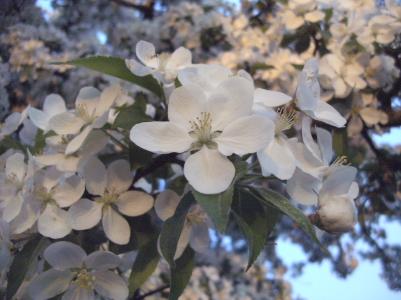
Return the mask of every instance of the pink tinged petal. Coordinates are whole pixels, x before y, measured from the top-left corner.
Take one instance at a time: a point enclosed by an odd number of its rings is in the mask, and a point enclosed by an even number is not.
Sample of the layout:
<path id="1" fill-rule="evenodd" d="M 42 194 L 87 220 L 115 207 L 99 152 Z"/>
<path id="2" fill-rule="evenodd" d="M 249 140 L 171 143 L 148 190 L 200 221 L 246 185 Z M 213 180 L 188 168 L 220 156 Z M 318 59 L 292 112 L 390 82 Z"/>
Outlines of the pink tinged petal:
<path id="1" fill-rule="evenodd" d="M 45 98 L 43 106 L 43 112 L 49 116 L 50 117 L 66 112 L 66 106 L 64 100 L 60 95 L 56 94 L 50 94 Z"/>
<path id="2" fill-rule="evenodd" d="M 17 217 L 21 210 L 24 200 L 21 194 L 22 193 L 17 193 L 15 196 L 8 201 L 2 212 L 2 217 L 6 222 L 10 222 Z"/>
<path id="3" fill-rule="evenodd" d="M 10 231 L 14 234 L 19 234 L 24 232 L 32 227 L 35 223 L 39 216 L 39 211 L 29 203 L 25 203 L 21 208 L 20 212 L 16 218 L 11 221 L 10 226 Z"/>
<path id="4" fill-rule="evenodd" d="M 174 70 L 191 64 L 192 60 L 192 56 L 191 52 L 187 49 L 183 47 L 180 47 L 174 51 L 171 55 L 166 65 L 166 69 L 169 70 Z"/>
<path id="5" fill-rule="evenodd" d="M 52 244 L 44 250 L 44 257 L 47 262 L 54 268 L 60 270 L 65 270 L 74 268 L 78 268 L 82 267 L 82 263 L 86 257 L 86 253 L 82 248 L 77 245 L 70 242 L 64 241 L 60 241 Z"/>
<path id="6" fill-rule="evenodd" d="M 38 232 L 44 236 L 56 239 L 64 237 L 70 233 L 72 229 L 70 226 L 68 219 L 68 212 L 54 205 L 48 204 L 38 220 Z"/>
<path id="7" fill-rule="evenodd" d="M 59 114 L 52 117 L 49 121 L 49 129 L 54 130 L 57 134 L 62 135 L 73 134 L 77 134 L 85 123 L 82 119 L 78 117 L 74 114 L 70 112 L 65 112 L 60 114 Z"/>
<path id="8" fill-rule="evenodd" d="M 135 59 L 127 59 L 126 58 L 125 63 L 127 67 L 134 75 L 139 76 L 144 76 L 148 75 L 152 73 L 152 69 L 148 68 L 150 67 L 145 66 L 140 63 Z"/>
<path id="9" fill-rule="evenodd" d="M 96 251 L 87 256 L 84 262 L 86 267 L 90 269 L 101 270 L 113 269 L 118 267 L 120 265 L 121 261 L 119 257 L 115 254 L 111 252 L 107 251 Z"/>
<path id="10" fill-rule="evenodd" d="M 274 123 L 269 119 L 265 117 L 256 115 L 252 115 L 237 119 L 228 125 L 223 131 L 215 140 L 218 145 L 218 149 L 223 155 L 228 156 L 234 153 L 238 155 L 243 155 L 256 152 L 264 147 L 273 140 L 274 134 Z"/>
<path id="11" fill-rule="evenodd" d="M 333 157 L 332 138 L 331 134 L 327 130 L 320 128 L 316 128 L 317 139 L 323 161 L 326 165 L 329 165 Z"/>
<path id="12" fill-rule="evenodd" d="M 292 99 L 292 97 L 280 92 L 274 91 L 258 88 L 256 88 L 254 94 L 254 102 L 262 104 L 268 107 L 275 107 L 283 105 L 289 103 Z"/>
<path id="13" fill-rule="evenodd" d="M 264 176 L 268 176 L 272 174 L 279 178 L 279 179 L 284 180 L 291 178 L 294 172 L 296 167 L 296 163 L 295 158 L 287 142 L 284 138 L 279 138 L 274 139 L 265 149 L 258 152 L 257 156 L 262 169 L 262 173 Z"/>
<path id="14" fill-rule="evenodd" d="M 178 195 L 178 194 L 171 190 L 166 190 L 162 192 L 156 197 L 155 206 L 155 211 L 159 218 L 163 221 L 164 221 L 173 216 L 181 198 Z"/>
<path id="15" fill-rule="evenodd" d="M 15 153 L 7 158 L 6 162 L 5 171 L 6 176 L 9 178 L 19 180 L 17 181 L 22 182 L 26 174 L 27 168 L 27 166 L 24 161 L 25 158 L 23 154 L 19 153 Z"/>
<path id="16" fill-rule="evenodd" d="M 216 194 L 225 191 L 231 183 L 235 174 L 235 169 L 233 164 L 226 157 L 222 155 L 216 150 L 210 150 L 204 145 L 201 150 L 191 155 L 186 161 L 184 167 L 184 174 L 189 183 L 193 186 L 193 188 L 199 192 L 206 194 Z"/>
<path id="17" fill-rule="evenodd" d="M 102 209 L 103 205 L 94 201 L 89 200 L 84 198 L 72 205 L 68 212 L 68 217 L 70 225 L 73 229 L 78 230 L 84 230 L 92 228 L 97 225 L 100 221 L 102 216 Z"/>
<path id="18" fill-rule="evenodd" d="M 38 275 L 30 282 L 27 289 L 27 293 L 32 299 L 39 300 L 44 300 L 52 298 L 62 293 L 67 290 L 72 280 L 74 275 L 69 271 L 63 271 L 51 269 Z"/>
<path id="19" fill-rule="evenodd" d="M 312 153 L 315 158 L 320 161 L 322 160 L 322 156 L 319 148 L 312 136 L 311 129 L 311 121 L 313 121 L 309 118 L 310 117 L 304 116 L 302 120 L 302 136 L 303 142 L 308 150 Z"/>
<path id="20" fill-rule="evenodd" d="M 93 127 L 90 125 L 88 126 L 87 126 L 76 136 L 69 142 L 66 148 L 65 153 L 67 155 L 73 154 L 75 152 L 79 150 L 86 139 L 92 130 Z"/>
<path id="21" fill-rule="evenodd" d="M 154 201 L 152 196 L 143 192 L 137 191 L 128 191 L 120 195 L 116 203 L 119 211 L 123 214 L 127 216 L 131 216 L 133 217 L 142 215 L 149 211 L 153 207 Z"/>
<path id="22" fill-rule="evenodd" d="M 347 194 L 353 181 L 354 181 L 357 172 L 356 168 L 349 166 L 339 166 L 332 171 L 324 181 L 322 187 L 320 191 L 320 195 L 340 195 Z"/>
<path id="23" fill-rule="evenodd" d="M 53 194 L 53 198 L 57 203 L 61 207 L 69 207 L 80 199 L 83 194 L 85 190 L 85 182 L 81 177 L 77 175 L 72 176 L 67 178 L 62 183 L 55 187 Z"/>
<path id="24" fill-rule="evenodd" d="M 108 167 L 107 170 L 107 188 L 106 188 L 109 192 L 113 192 L 117 194 L 128 190 L 132 183 L 133 175 L 131 171 L 129 162 L 125 160 L 122 159 L 113 161 Z"/>
<path id="25" fill-rule="evenodd" d="M 189 242 L 191 248 L 200 253 L 204 253 L 209 249 L 210 241 L 209 232 L 209 228 L 207 224 L 205 223 L 200 223 L 198 224 L 193 224 L 191 230 Z"/>
<path id="26" fill-rule="evenodd" d="M 159 65 L 159 59 L 156 55 L 156 51 L 154 45 L 148 42 L 141 40 L 136 45 L 136 54 L 138 58 L 141 62 L 147 66 L 152 68 L 157 69 Z"/>
<path id="27" fill-rule="evenodd" d="M 146 122 L 137 124 L 131 129 L 130 136 L 131 141 L 140 147 L 146 150 L 157 153 L 169 153 L 174 152 L 181 153 L 190 149 L 191 145 L 194 140 L 189 136 L 188 132 L 177 126 L 171 122 Z"/>
<path id="28" fill-rule="evenodd" d="M 128 244 L 130 237 L 130 228 L 128 222 L 118 213 L 110 206 L 103 207 L 103 216 L 102 221 L 103 229 L 108 239 L 110 239 L 113 243 L 121 245 Z"/>
<path id="29" fill-rule="evenodd" d="M 239 76 L 235 76 L 227 79 L 220 83 L 210 96 L 208 103 L 209 111 L 212 115 L 212 125 L 214 130 L 222 130 L 230 123 L 240 117 L 245 116 L 250 114 L 252 110 L 254 89 L 253 84 L 246 79 Z"/>
<path id="30" fill-rule="evenodd" d="M 94 157 L 89 158 L 83 168 L 83 173 L 86 185 L 86 189 L 90 194 L 102 196 L 105 191 L 107 183 L 107 176 L 106 169 L 104 165 L 97 157 L 93 156 Z"/>
<path id="31" fill-rule="evenodd" d="M 319 180 L 304 172 L 297 168 L 295 172 L 291 179 L 287 181 L 287 192 L 293 200 L 301 204 L 306 205 L 317 205 L 318 201 L 317 191 L 319 187 Z"/>
<path id="32" fill-rule="evenodd" d="M 199 86 L 191 84 L 189 84 L 175 89 L 171 94 L 169 100 L 168 115 L 169 121 L 189 131 L 191 127 L 190 125 L 190 121 L 196 121 L 196 117 L 200 117 L 201 113 L 206 111 L 207 98 L 203 90 Z"/>
<path id="33" fill-rule="evenodd" d="M 94 287 L 97 293 L 106 298 L 116 300 L 126 300 L 128 297 L 128 293 L 129 293 L 126 281 L 118 275 L 110 271 L 98 271 L 93 273 L 95 277 Z"/>
<path id="34" fill-rule="evenodd" d="M 327 103 L 322 101 L 319 101 L 316 109 L 313 113 L 314 119 L 321 121 L 338 128 L 343 127 L 344 127 L 346 123 L 346 119 L 340 115 L 340 113 L 333 107 Z"/>
<path id="35" fill-rule="evenodd" d="M 61 299 L 62 300 L 95 300 L 95 295 L 93 290 L 92 289 L 82 288 L 77 285 L 78 284 L 72 283 L 68 289 L 63 295 Z"/>
<path id="36" fill-rule="evenodd" d="M 48 125 L 50 117 L 49 115 L 38 109 L 31 107 L 30 107 L 28 111 L 29 118 L 36 127 L 45 131 L 49 130 L 48 129 Z"/>
<path id="37" fill-rule="evenodd" d="M 100 91 L 97 89 L 93 87 L 87 86 L 89 87 L 85 87 L 81 88 L 75 102 L 75 106 L 76 108 L 81 107 L 85 109 L 86 113 L 90 116 L 94 116 L 99 102 L 100 95 Z"/>

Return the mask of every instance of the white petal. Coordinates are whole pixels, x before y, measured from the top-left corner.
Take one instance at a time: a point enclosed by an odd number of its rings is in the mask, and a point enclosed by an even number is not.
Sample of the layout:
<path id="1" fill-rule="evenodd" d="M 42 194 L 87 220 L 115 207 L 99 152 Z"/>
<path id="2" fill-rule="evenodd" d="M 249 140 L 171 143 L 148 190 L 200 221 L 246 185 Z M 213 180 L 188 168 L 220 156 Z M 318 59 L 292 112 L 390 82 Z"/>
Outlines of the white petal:
<path id="1" fill-rule="evenodd" d="M 85 140 L 86 141 L 82 144 L 80 153 L 82 153 L 89 156 L 97 153 L 103 149 L 107 144 L 109 140 L 109 138 L 105 133 L 100 130 L 92 130 Z"/>
<path id="2" fill-rule="evenodd" d="M 103 217 L 102 219 L 103 229 L 106 235 L 112 242 L 116 244 L 123 245 L 128 243 L 130 238 L 130 228 L 128 222 L 118 213 L 110 206 L 108 206 L 103 208 Z"/>
<path id="3" fill-rule="evenodd" d="M 180 82 L 184 86 L 188 84 L 195 84 L 199 86 L 207 92 L 211 92 L 215 87 L 225 80 L 232 74 L 230 70 L 224 66 L 217 64 L 199 64 L 195 65 L 192 65 L 183 69 L 178 72 L 178 78 Z"/>
<path id="4" fill-rule="evenodd" d="M 146 193 L 139 191 L 128 191 L 120 195 L 116 203 L 118 209 L 122 214 L 133 217 L 142 215 L 149 211 L 153 206 L 154 201 L 152 196 Z"/>
<path id="5" fill-rule="evenodd" d="M 171 94 L 169 100 L 168 114 L 169 120 L 173 123 L 178 125 L 184 129 L 190 130 L 190 121 L 196 121 L 196 117 L 200 117 L 201 112 L 204 112 L 206 107 L 207 102 L 207 98 L 204 92 L 198 85 L 189 84 L 175 89 Z"/>
<path id="6" fill-rule="evenodd" d="M 94 292 L 92 289 L 82 288 L 77 285 L 78 284 L 72 283 L 68 289 L 63 295 L 61 299 L 62 300 L 95 300 L 95 297 Z"/>
<path id="7" fill-rule="evenodd" d="M 285 180 L 291 178 L 295 170 L 296 166 L 295 159 L 293 154 L 288 144 L 284 138 L 275 138 L 266 148 L 258 152 L 257 155 L 259 161 L 261 165 L 263 175 L 268 177 L 271 173 L 280 179 Z"/>
<path id="8" fill-rule="evenodd" d="M 203 146 L 201 150 L 190 156 L 186 161 L 184 167 L 184 174 L 189 183 L 198 191 L 205 194 L 216 194 L 225 191 L 231 183 L 235 174 L 235 169 L 233 164 L 216 150 L 211 150 L 204 146 Z"/>
<path id="9" fill-rule="evenodd" d="M 214 130 L 222 130 L 230 123 L 240 117 L 245 116 L 250 114 L 252 110 L 254 89 L 253 84 L 243 77 L 235 76 L 227 79 L 220 83 L 210 96 L 208 105 L 209 107 L 209 111 L 212 115 L 212 125 Z"/>
<path id="10" fill-rule="evenodd" d="M 5 173 L 8 178 L 15 179 L 19 181 L 20 182 L 22 182 L 26 174 L 27 168 L 27 167 L 24 161 L 25 158 L 23 154 L 19 153 L 15 153 L 7 158 L 5 169 Z"/>
<path id="11" fill-rule="evenodd" d="M 309 151 L 313 154 L 316 159 L 321 161 L 322 157 L 320 150 L 318 146 L 314 140 L 311 133 L 311 120 L 308 116 L 304 116 L 302 120 L 302 136 L 303 142 Z"/>
<path id="12" fill-rule="evenodd" d="M 330 162 L 333 157 L 332 138 L 331 134 L 327 130 L 320 128 L 316 128 L 317 139 L 322 157 L 323 161 L 328 166 Z"/>
<path id="13" fill-rule="evenodd" d="M 317 190 L 319 186 L 319 181 L 315 178 L 297 168 L 292 178 L 287 181 L 287 191 L 291 198 L 295 201 L 304 205 L 316 205 L 318 202 Z"/>
<path id="14" fill-rule="evenodd" d="M 40 110 L 32 107 L 30 107 L 28 112 L 29 116 L 29 117 L 32 122 L 36 127 L 41 129 L 45 131 L 48 130 L 49 115 L 48 115 Z"/>
<path id="15" fill-rule="evenodd" d="M 263 104 L 264 105 L 268 107 L 275 107 L 280 106 L 286 104 L 292 100 L 292 97 L 280 92 L 274 91 L 258 88 L 256 88 L 254 94 L 254 102 Z"/>
<path id="16" fill-rule="evenodd" d="M 136 54 L 139 60 L 147 66 L 148 66 L 155 69 L 158 68 L 159 63 L 159 59 L 156 55 L 156 51 L 154 45 L 148 42 L 141 40 L 136 45 Z"/>
<path id="17" fill-rule="evenodd" d="M 85 260 L 85 266 L 89 268 L 90 269 L 102 270 L 111 269 L 117 268 L 120 264 L 121 262 L 119 257 L 115 254 L 111 252 L 107 251 L 96 251 L 87 256 Z"/>
<path id="18" fill-rule="evenodd" d="M 90 194 L 102 196 L 105 192 L 107 181 L 107 176 L 106 169 L 104 165 L 97 157 L 93 156 L 87 161 L 84 167 L 83 171 L 86 187 L 86 188 Z"/>
<path id="19" fill-rule="evenodd" d="M 155 211 L 159 218 L 163 221 L 164 221 L 173 216 L 178 205 L 180 201 L 180 196 L 179 198 L 178 194 L 171 190 L 166 190 L 162 192 L 156 197 L 155 204 Z"/>
<path id="20" fill-rule="evenodd" d="M 69 207 L 80 199 L 83 194 L 85 190 L 85 183 L 81 177 L 76 175 L 73 175 L 65 180 L 54 189 L 53 194 L 53 198 L 57 203 L 61 207 Z"/>
<path id="21" fill-rule="evenodd" d="M 43 300 L 52 298 L 66 291 L 70 284 L 72 280 L 74 275 L 69 271 L 63 271 L 51 269 L 47 271 L 42 273 L 37 276 L 30 282 L 27 290 L 27 294 L 31 297 L 36 300 Z"/>
<path id="22" fill-rule="evenodd" d="M 72 228 L 76 230 L 84 230 L 92 228 L 100 222 L 102 214 L 102 204 L 84 198 L 72 205 L 68 212 L 69 216 L 69 222 Z"/>
<path id="23" fill-rule="evenodd" d="M 44 171 L 44 175 L 42 176 L 38 182 L 39 185 L 43 187 L 48 191 L 51 191 L 59 182 L 63 175 L 58 169 L 53 166 L 48 168 Z"/>
<path id="24" fill-rule="evenodd" d="M 352 200 L 358 197 L 359 193 L 359 188 L 358 183 L 354 181 L 351 185 L 349 190 L 347 194 L 347 197 L 351 200 Z"/>
<path id="25" fill-rule="evenodd" d="M 39 216 L 39 211 L 32 206 L 31 204 L 26 202 L 21 208 L 20 212 L 16 218 L 10 223 L 10 231 L 14 234 L 19 234 L 29 229 L 34 225 L 36 221 Z"/>
<path id="26" fill-rule="evenodd" d="M 351 88 L 346 84 L 342 78 L 338 78 L 338 77 L 333 80 L 333 88 L 335 92 L 335 96 L 339 98 L 344 98 L 349 95 L 350 91 L 351 93 Z"/>
<path id="27" fill-rule="evenodd" d="M 54 205 L 48 204 L 38 220 L 38 232 L 44 236 L 56 239 L 64 237 L 71 232 L 71 228 L 69 224 L 67 211 L 64 210 Z"/>
<path id="28" fill-rule="evenodd" d="M 305 14 L 305 20 L 314 23 L 323 20 L 325 16 L 324 12 L 323 12 L 319 10 L 314 10 L 316 11 L 311 11 Z"/>
<path id="29" fill-rule="evenodd" d="M 118 194 L 124 191 L 128 190 L 132 183 L 133 175 L 130 169 L 130 165 L 128 161 L 121 159 L 113 161 L 108 167 L 107 170 L 107 191 Z"/>
<path id="30" fill-rule="evenodd" d="M 135 59 L 127 59 L 126 58 L 125 63 L 127 67 L 134 75 L 143 77 L 144 76 L 151 74 L 152 70 L 148 67 L 143 65 L 140 63 Z"/>
<path id="31" fill-rule="evenodd" d="M 65 270 L 75 268 L 80 268 L 83 262 L 86 257 L 86 253 L 82 248 L 77 245 L 70 242 L 64 241 L 59 241 L 61 242 L 56 242 L 47 247 L 44 253 L 44 257 L 49 264 L 54 268 L 60 270 Z"/>
<path id="32" fill-rule="evenodd" d="M 316 109 L 313 113 L 314 117 L 314 119 L 321 121 L 338 128 L 343 127 L 344 127 L 346 123 L 346 119 L 340 115 L 340 113 L 333 107 L 327 103 L 323 101 L 319 101 Z"/>
<path id="33" fill-rule="evenodd" d="M 13 198 L 8 201 L 2 212 L 2 217 L 6 222 L 10 222 L 17 217 L 21 210 L 24 200 L 21 193 L 17 193 Z"/>
<path id="34" fill-rule="evenodd" d="M 96 292 L 100 294 L 100 295 L 109 299 L 118 300 L 126 300 L 128 297 L 128 290 L 127 283 L 121 277 L 114 273 L 110 271 L 100 271 L 94 272 L 95 280 L 94 285 Z"/>
<path id="35" fill-rule="evenodd" d="M 189 244 L 195 251 L 200 253 L 204 253 L 208 250 L 210 243 L 209 233 L 209 229 L 206 223 L 200 223 L 198 224 L 196 223 L 192 225 Z"/>
<path id="36" fill-rule="evenodd" d="M 187 49 L 183 47 L 180 47 L 174 51 L 171 55 L 166 65 L 166 69 L 169 70 L 174 70 L 191 64 L 192 60 L 192 56 L 191 52 Z"/>
<path id="37" fill-rule="evenodd" d="M 302 72 L 299 77 L 299 80 L 296 92 L 297 102 L 297 106 L 302 110 L 313 110 L 316 108 L 317 104 L 320 99 L 320 87 L 318 81 L 314 80 L 311 82 L 307 80 L 307 75 Z"/>
<path id="38" fill-rule="evenodd" d="M 176 251 L 174 256 L 174 260 L 178 259 L 183 253 L 188 245 L 189 243 L 190 236 L 192 227 L 189 222 L 185 222 L 181 233 L 178 241 Z"/>
<path id="39" fill-rule="evenodd" d="M 93 87 L 89 86 L 81 88 L 76 99 L 75 103 L 75 107 L 78 108 L 84 109 L 89 116 L 94 116 L 99 103 L 100 94 L 99 90 Z"/>
<path id="40" fill-rule="evenodd" d="M 76 117 L 73 113 L 69 112 L 65 112 L 54 116 L 50 118 L 49 123 L 49 129 L 53 130 L 58 134 L 62 135 L 71 134 L 77 134 L 80 130 L 84 124 L 84 121 L 80 118 Z"/>
<path id="41" fill-rule="evenodd" d="M 326 194 L 333 195 L 340 195 L 348 193 L 351 185 L 355 178 L 357 172 L 356 168 L 349 166 L 341 166 L 334 169 L 334 171 L 330 174 L 328 176 L 323 183 L 320 193 L 322 195 Z"/>
<path id="42" fill-rule="evenodd" d="M 130 138 L 135 144 L 144 149 L 152 152 L 161 153 L 167 153 L 176 152 L 181 153 L 189 150 L 193 140 L 188 134 L 187 132 L 170 122 L 146 122 L 137 124 L 131 129 Z"/>
<path id="43" fill-rule="evenodd" d="M 56 94 L 50 94 L 45 98 L 43 106 L 43 111 L 50 117 L 60 114 L 66 111 L 66 106 L 64 100 L 60 95 Z"/>
<path id="44" fill-rule="evenodd" d="M 274 123 L 269 119 L 265 117 L 256 115 L 252 115 L 250 116 L 242 117 L 229 124 L 215 140 L 217 142 L 219 151 L 226 156 L 232 155 L 233 153 L 240 155 L 257 152 L 273 140 L 274 132 Z"/>
<path id="45" fill-rule="evenodd" d="M 76 136 L 69 142 L 66 148 L 65 153 L 67 155 L 69 155 L 79 150 L 86 139 L 92 130 L 92 126 L 88 125 L 90 126 L 87 126 Z"/>
<path id="46" fill-rule="evenodd" d="M 109 110 L 116 100 L 122 93 L 121 87 L 119 85 L 115 84 L 115 85 L 110 86 L 103 90 L 100 96 L 100 98 L 96 107 L 96 116 L 100 116 L 104 114 L 105 112 Z"/>

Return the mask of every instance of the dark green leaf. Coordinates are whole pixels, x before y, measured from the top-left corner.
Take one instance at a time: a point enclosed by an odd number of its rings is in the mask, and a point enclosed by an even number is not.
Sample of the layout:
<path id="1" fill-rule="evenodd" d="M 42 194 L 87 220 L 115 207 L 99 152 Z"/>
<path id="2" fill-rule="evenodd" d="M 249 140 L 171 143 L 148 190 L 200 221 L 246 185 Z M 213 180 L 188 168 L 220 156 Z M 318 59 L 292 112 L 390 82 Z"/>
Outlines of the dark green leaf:
<path id="1" fill-rule="evenodd" d="M 83 67 L 109 75 L 128 81 L 144 88 L 152 92 L 161 98 L 165 97 L 164 96 L 163 90 L 159 83 L 150 75 L 142 77 L 134 75 L 130 71 L 126 66 L 124 59 L 118 57 L 102 56 L 94 56 L 90 57 L 82 58 L 65 62 L 64 64 L 69 64 L 77 66 Z"/>
<path id="2" fill-rule="evenodd" d="M 159 254 L 157 250 L 157 238 L 151 240 L 146 244 L 141 247 L 138 252 L 137 256 L 133 265 L 129 280 L 129 293 L 131 297 L 135 292 L 153 273 L 157 266 L 160 259 Z"/>
<path id="3" fill-rule="evenodd" d="M 12 299 L 15 294 L 24 280 L 27 273 L 30 268 L 33 264 L 37 262 L 38 257 L 46 247 L 50 244 L 49 240 L 45 239 L 41 236 L 37 236 L 24 245 L 23 249 L 19 252 L 15 256 L 8 273 L 8 283 L 6 293 L 6 299 Z"/>
<path id="4" fill-rule="evenodd" d="M 273 230 L 279 218 L 279 213 L 275 208 L 263 206 L 254 195 L 248 191 L 244 190 L 240 190 L 236 198 L 233 206 L 234 210 L 233 214 L 236 221 L 242 231 L 248 242 L 248 249 L 249 255 L 248 264 L 246 270 L 248 270 L 263 249 L 267 241 L 268 236 Z"/>
<path id="5" fill-rule="evenodd" d="M 164 258 L 166 259 L 170 266 L 170 267 L 174 267 L 174 258 L 179 238 L 185 223 L 187 213 L 189 209 L 195 201 L 193 196 L 191 192 L 188 192 L 181 200 L 173 216 L 166 220 L 163 224 L 160 235 L 160 248 Z"/>
<path id="6" fill-rule="evenodd" d="M 137 101 L 132 105 L 120 110 L 114 122 L 113 127 L 116 128 L 120 128 L 124 129 L 129 130 L 135 125 L 139 123 L 144 122 L 151 121 L 152 119 L 148 116 L 145 114 L 146 107 L 144 108 L 141 102 L 142 101 Z"/>
<path id="7" fill-rule="evenodd" d="M 194 251 L 188 246 L 182 255 L 176 262 L 175 267 L 171 269 L 171 279 L 169 300 L 177 300 L 184 290 L 188 283 L 192 274 L 193 269 L 195 265 L 194 259 L 195 255 Z"/>
<path id="8" fill-rule="evenodd" d="M 27 148 L 11 136 L 5 136 L 0 142 L 0 155 L 9 149 L 14 149 L 22 151 L 22 152 L 26 153 Z"/>

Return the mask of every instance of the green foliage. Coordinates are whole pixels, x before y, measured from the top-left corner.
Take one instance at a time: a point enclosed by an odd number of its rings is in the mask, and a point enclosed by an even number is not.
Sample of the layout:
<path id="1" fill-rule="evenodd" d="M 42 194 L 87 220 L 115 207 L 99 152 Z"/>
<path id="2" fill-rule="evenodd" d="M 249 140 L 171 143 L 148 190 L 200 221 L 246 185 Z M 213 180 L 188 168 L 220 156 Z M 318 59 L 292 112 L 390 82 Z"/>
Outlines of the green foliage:
<path id="1" fill-rule="evenodd" d="M 116 77 L 123 80 L 128 81 L 148 90 L 152 92 L 161 98 L 165 96 L 162 88 L 156 79 L 149 75 L 141 77 L 133 74 L 130 71 L 126 66 L 124 59 L 118 57 L 104 56 L 93 56 L 89 57 L 81 58 L 65 62 L 66 63 L 55 63 L 58 64 L 70 64 L 76 66 L 83 67 L 109 75 Z"/>
<path id="2" fill-rule="evenodd" d="M 124 129 L 129 130 L 135 125 L 142 122 L 153 121 L 150 117 L 146 115 L 146 101 L 142 98 L 138 98 L 133 105 L 119 109 L 119 112 L 114 122 L 113 127 L 116 128 L 120 128 Z"/>
<path id="3" fill-rule="evenodd" d="M 14 258 L 8 273 L 8 283 L 6 291 L 6 300 L 12 299 L 18 290 L 20 286 L 24 280 L 29 270 L 37 261 L 38 257 L 42 252 L 50 243 L 50 241 L 40 236 L 37 236 L 24 245 L 21 251 L 18 252 Z"/>
<path id="4" fill-rule="evenodd" d="M 177 300 L 184 290 L 188 283 L 192 274 L 193 269 L 195 265 L 195 254 L 193 250 L 188 246 L 182 255 L 176 262 L 175 267 L 171 268 L 170 291 L 169 300 Z"/>

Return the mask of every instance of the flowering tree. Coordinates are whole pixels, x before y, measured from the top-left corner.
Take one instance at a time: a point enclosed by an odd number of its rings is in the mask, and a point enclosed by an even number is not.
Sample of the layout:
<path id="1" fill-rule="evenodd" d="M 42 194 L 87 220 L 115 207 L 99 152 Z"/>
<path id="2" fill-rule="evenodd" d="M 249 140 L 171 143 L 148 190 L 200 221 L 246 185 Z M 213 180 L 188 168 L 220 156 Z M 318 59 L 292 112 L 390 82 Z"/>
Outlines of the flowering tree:
<path id="1" fill-rule="evenodd" d="M 73 4 L 54 2 L 55 15 L 45 20 L 32 1 L 20 2 L 33 14 L 12 16 L 13 4 L 8 4 L 7 27 L 0 32 L 2 56 L 0 90 L 5 119 L 0 129 L 1 272 L 4 277 L 6 298 L 60 299 L 143 299 L 148 282 L 160 283 L 150 294 L 168 289 L 168 299 L 191 298 L 191 287 L 198 295 L 215 295 L 218 279 L 211 279 L 207 291 L 196 288 L 204 275 L 215 274 L 216 270 L 202 259 L 202 254 L 221 250 L 210 240 L 211 233 L 229 236 L 232 241 L 245 240 L 248 256 L 245 270 L 250 269 L 258 257 L 277 235 L 289 233 L 295 224 L 298 229 L 292 237 L 317 259 L 341 260 L 337 271 L 345 276 L 355 267 L 351 260 L 347 261 L 337 235 L 357 229 L 352 234 L 355 239 L 362 235 L 372 247 L 371 256 L 380 255 L 390 286 L 398 287 L 400 283 L 393 277 L 397 269 L 393 259 L 399 256 L 399 248 L 387 250 L 372 235 L 374 212 L 398 217 L 396 200 L 399 195 L 399 154 L 376 148 L 370 132 L 380 132 L 401 124 L 401 116 L 397 104 L 400 89 L 398 36 L 401 31 L 401 8 L 394 3 L 377 4 L 372 1 L 276 1 L 244 3 L 239 11 L 221 2 L 198 4 L 183 2 L 174 4 L 152 1 L 141 3 L 124 1 Z M 273 290 L 260 263 L 256 262 L 253 272 L 262 269 L 259 282 L 247 278 L 249 285 L 262 283 Z M 225 295 L 240 294 L 239 288 L 222 279 L 219 284 L 227 287 Z M 340 256 L 332 258 L 326 246 L 339 246 Z M 257 300 L 259 291 L 250 288 L 244 295 Z M 193 272 L 196 278 L 185 292 Z M 286 283 L 278 287 L 286 292 Z"/>

